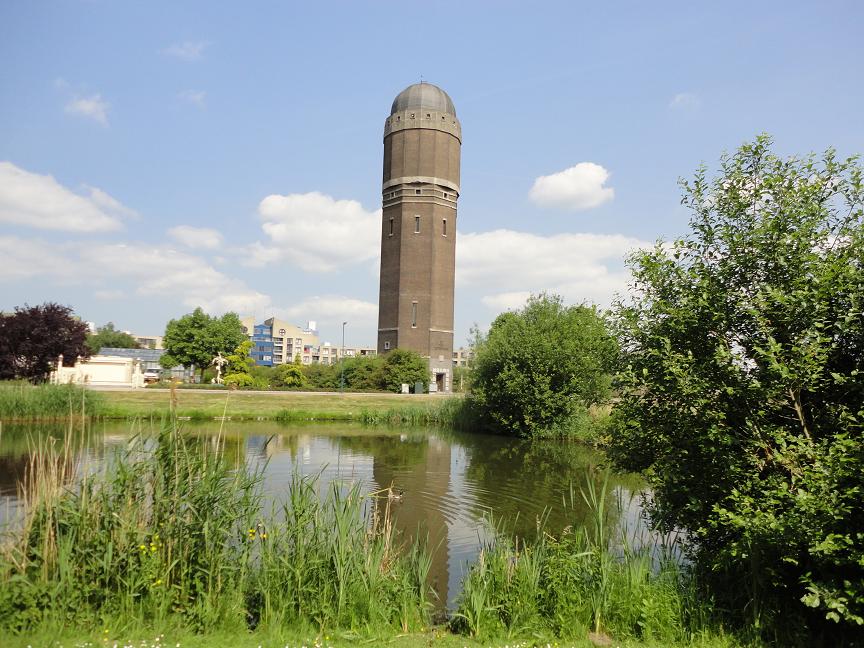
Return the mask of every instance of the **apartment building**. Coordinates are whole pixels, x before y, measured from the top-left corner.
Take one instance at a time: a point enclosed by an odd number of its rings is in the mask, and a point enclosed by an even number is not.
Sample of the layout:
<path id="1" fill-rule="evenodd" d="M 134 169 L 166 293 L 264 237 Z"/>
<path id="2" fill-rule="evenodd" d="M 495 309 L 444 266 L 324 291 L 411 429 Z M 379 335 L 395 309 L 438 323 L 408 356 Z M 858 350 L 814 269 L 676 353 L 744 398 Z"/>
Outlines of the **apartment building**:
<path id="1" fill-rule="evenodd" d="M 336 364 L 343 356 L 343 348 L 327 342 L 321 345 L 315 321 L 309 321 L 305 329 L 274 317 L 265 320 L 257 325 L 252 316 L 240 318 L 245 332 L 253 343 L 250 355 L 259 366 L 272 366 L 294 362 L 299 355 L 300 364 Z M 343 357 L 375 356 L 376 351 L 375 347 L 345 347 Z"/>
<path id="2" fill-rule="evenodd" d="M 467 367 L 471 365 L 474 356 L 474 352 L 472 348 L 467 348 L 461 347 L 452 352 L 453 367 Z"/>

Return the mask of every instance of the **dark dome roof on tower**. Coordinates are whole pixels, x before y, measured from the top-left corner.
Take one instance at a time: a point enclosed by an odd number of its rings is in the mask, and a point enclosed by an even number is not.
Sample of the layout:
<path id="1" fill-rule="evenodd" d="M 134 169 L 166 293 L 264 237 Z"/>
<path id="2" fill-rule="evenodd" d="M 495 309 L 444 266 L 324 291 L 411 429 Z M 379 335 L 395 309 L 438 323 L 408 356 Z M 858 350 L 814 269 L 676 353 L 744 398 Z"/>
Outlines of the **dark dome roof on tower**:
<path id="1" fill-rule="evenodd" d="M 427 109 L 456 115 L 455 106 L 447 93 L 436 85 L 422 82 L 408 87 L 400 93 L 393 102 L 390 114 L 412 109 Z"/>

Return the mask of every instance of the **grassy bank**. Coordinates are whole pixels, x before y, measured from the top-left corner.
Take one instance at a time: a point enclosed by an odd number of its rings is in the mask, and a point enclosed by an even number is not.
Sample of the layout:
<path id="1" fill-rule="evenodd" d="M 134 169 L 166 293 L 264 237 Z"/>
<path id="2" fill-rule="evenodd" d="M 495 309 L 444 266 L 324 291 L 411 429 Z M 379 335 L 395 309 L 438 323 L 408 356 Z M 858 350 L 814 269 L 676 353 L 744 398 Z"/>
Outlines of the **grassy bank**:
<path id="1" fill-rule="evenodd" d="M 325 632 L 276 632 L 272 633 L 216 630 L 203 635 L 173 628 L 146 628 L 131 627 L 122 629 L 110 628 L 108 634 L 103 631 L 77 632 L 69 630 L 21 637 L 5 637 L 3 648 L 33 648 L 37 647 L 64 648 L 93 648 L 100 646 L 131 648 L 253 648 L 350 648 L 359 645 L 372 647 L 385 646 L 392 648 L 508 648 L 596 648 L 597 644 L 586 638 L 579 639 L 546 641 L 535 638 L 499 638 L 480 640 L 454 634 L 441 627 L 431 627 L 422 632 L 399 634 L 372 634 L 356 635 Z M 673 644 L 632 640 L 616 640 L 610 645 L 617 648 L 728 648 L 735 645 L 724 639 L 707 637 L 685 644 Z"/>
<path id="2" fill-rule="evenodd" d="M 288 392 L 268 393 L 245 391 L 210 393 L 192 390 L 177 390 L 173 392 L 138 391 L 106 392 L 101 394 L 105 400 L 104 415 L 113 418 L 157 417 L 163 415 L 170 407 L 173 399 L 176 415 L 193 420 L 208 420 L 225 416 L 234 419 L 251 420 L 266 419 L 288 421 L 316 420 L 325 421 L 360 421 L 371 423 L 377 414 L 396 409 L 434 410 L 449 397 L 436 395 L 411 395 L 372 393 L 368 394 L 360 393 L 328 394 Z"/>
<path id="3" fill-rule="evenodd" d="M 82 416 L 113 419 L 160 418 L 173 408 L 177 417 L 193 420 L 210 420 L 223 417 L 240 420 L 286 420 L 362 421 L 371 424 L 397 418 L 396 413 L 403 410 L 410 413 L 411 420 L 427 419 L 432 422 L 443 404 L 455 397 L 441 395 L 410 395 L 379 393 L 364 393 L 324 394 L 320 393 L 232 391 L 210 392 L 195 390 L 164 390 L 94 391 L 72 386 L 39 385 L 35 386 L 24 383 L 0 383 L 0 420 L 51 420 Z"/>
<path id="4" fill-rule="evenodd" d="M 105 400 L 101 394 L 69 385 L 52 385 L 46 384 L 35 386 L 25 382 L 0 382 L 0 419 L 13 420 L 58 420 L 84 416 L 98 416 L 105 412 Z"/>
<path id="5" fill-rule="evenodd" d="M 357 422 L 373 426 L 433 426 L 465 431 L 475 431 L 484 429 L 479 415 L 463 395 L 409 395 L 385 393 L 335 393 L 175 390 L 157 390 L 147 389 L 97 392 L 72 386 L 34 385 L 18 383 L 0 383 L 0 421 L 31 421 L 81 418 L 128 420 L 141 418 L 159 420 L 171 412 L 181 420 L 206 421 L 225 418 L 233 420 L 273 420 L 287 422 L 319 421 L 326 422 Z M 588 442 L 602 442 L 609 408 L 597 407 L 580 413 L 566 430 L 562 428 L 559 436 Z"/>

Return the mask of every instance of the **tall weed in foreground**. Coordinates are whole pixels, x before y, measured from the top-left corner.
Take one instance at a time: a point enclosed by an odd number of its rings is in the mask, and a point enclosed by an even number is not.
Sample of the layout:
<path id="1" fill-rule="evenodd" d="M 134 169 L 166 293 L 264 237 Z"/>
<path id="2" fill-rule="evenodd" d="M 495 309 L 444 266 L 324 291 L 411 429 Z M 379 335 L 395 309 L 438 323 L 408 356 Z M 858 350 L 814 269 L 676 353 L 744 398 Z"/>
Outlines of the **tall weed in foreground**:
<path id="1" fill-rule="evenodd" d="M 427 624 L 429 611 L 426 581 L 430 565 L 429 555 L 417 545 L 405 552 L 398 543 L 387 506 L 381 511 L 376 500 L 362 495 L 358 484 L 344 490 L 333 483 L 322 500 L 315 479 L 294 474 L 288 497 L 271 516 L 268 524 L 257 529 L 261 545 L 256 567 L 252 572 L 247 607 L 255 626 L 276 627 L 312 624 L 316 627 L 367 628 L 393 627 L 405 632 Z M 257 531 L 249 528 L 250 535 Z"/>
<path id="2" fill-rule="evenodd" d="M 102 395 L 78 386 L 45 384 L 35 385 L 25 382 L 0 382 L 0 419 L 15 420 L 56 419 L 80 416 L 99 416 L 103 413 L 104 401 Z"/>
<path id="3" fill-rule="evenodd" d="M 402 553 L 385 510 L 382 514 L 354 487 L 345 492 L 334 488 L 323 501 L 318 497 L 316 480 L 296 477 L 282 507 L 265 515 L 261 510 L 260 475 L 245 468 L 235 469 L 225 460 L 221 440 L 214 443 L 185 436 L 172 420 L 155 436 L 140 435 L 98 475 L 76 474 L 73 448 L 47 443 L 36 450 L 20 493 L 27 512 L 21 526 L 8 532 L 0 550 L 0 632 L 19 632 L 48 627 L 87 627 L 95 624 L 173 626 L 195 631 L 257 626 L 359 629 L 384 625 L 405 630 L 427 621 L 425 581 L 429 557 L 420 549 Z"/>
<path id="4" fill-rule="evenodd" d="M 538 522 L 537 537 L 527 545 L 503 536 L 483 548 L 478 561 L 467 574 L 452 625 L 454 630 L 480 638 L 500 636 L 551 636 L 567 638 L 583 636 L 587 633 L 667 643 L 679 643 L 710 632 L 706 603 L 699 600 L 693 584 L 684 570 L 672 557 L 671 549 L 658 539 L 653 543 L 638 543 L 625 530 L 618 534 L 609 533 L 615 527 L 609 507 L 611 494 L 607 492 L 608 474 L 600 480 L 589 474 L 586 488 L 564 497 L 564 505 L 572 510 L 575 498 L 580 497 L 588 505 L 590 516 L 588 524 L 577 528 L 568 527 L 557 537 L 547 533 L 543 521 Z"/>

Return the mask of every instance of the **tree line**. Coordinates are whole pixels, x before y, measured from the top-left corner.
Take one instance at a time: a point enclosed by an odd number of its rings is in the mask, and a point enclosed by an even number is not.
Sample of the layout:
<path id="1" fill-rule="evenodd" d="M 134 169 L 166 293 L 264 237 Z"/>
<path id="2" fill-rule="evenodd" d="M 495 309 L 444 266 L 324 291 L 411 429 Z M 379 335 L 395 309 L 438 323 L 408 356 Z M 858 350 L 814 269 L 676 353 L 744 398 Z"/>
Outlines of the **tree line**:
<path id="1" fill-rule="evenodd" d="M 298 356 L 293 363 L 271 367 L 256 366 L 249 353 L 252 346 L 235 312 L 213 317 L 197 307 L 193 312 L 168 322 L 163 340 L 165 350 L 159 364 L 166 369 L 178 367 L 195 368 L 201 382 L 208 382 L 216 375 L 211 363 L 218 353 L 227 359 L 223 378 L 226 385 L 237 388 L 266 389 L 277 388 L 326 390 L 381 391 L 400 392 L 403 384 L 428 386 L 429 378 L 425 361 L 414 351 L 397 349 L 383 357 L 346 358 L 337 364 L 301 364 Z M 99 353 L 102 348 L 139 348 L 136 338 L 115 328 L 111 321 L 91 333 L 87 324 L 74 315 L 71 307 L 52 303 L 19 307 L 12 313 L 0 314 L 0 380 L 24 379 L 36 383 L 45 381 L 61 355 L 66 366 Z"/>

